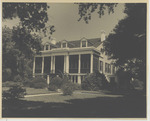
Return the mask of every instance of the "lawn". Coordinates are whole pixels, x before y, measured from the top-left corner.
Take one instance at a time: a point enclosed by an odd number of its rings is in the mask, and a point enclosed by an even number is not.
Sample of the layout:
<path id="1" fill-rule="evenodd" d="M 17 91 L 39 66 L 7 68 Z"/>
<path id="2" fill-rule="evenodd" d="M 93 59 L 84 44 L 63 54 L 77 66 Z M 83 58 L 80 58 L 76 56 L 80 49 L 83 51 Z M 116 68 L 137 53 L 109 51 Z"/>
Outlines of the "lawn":
<path id="1" fill-rule="evenodd" d="M 47 89 L 38 89 L 26 87 L 26 91 L 27 95 L 31 95 L 40 94 L 46 94 L 53 93 L 55 91 L 50 91 Z"/>
<path id="2" fill-rule="evenodd" d="M 73 95 L 64 96 L 64 95 L 60 93 L 61 94 L 43 96 L 29 97 L 24 98 L 23 100 L 30 101 L 39 101 L 47 103 L 51 102 L 62 103 L 71 103 L 69 102 L 68 101 L 68 100 L 79 99 L 83 99 L 81 100 L 86 99 L 87 99 L 99 97 L 113 97 L 111 98 L 115 97 L 113 98 L 118 97 L 122 97 L 122 95 L 111 95 L 107 94 L 107 95 L 105 94 L 101 91 L 75 91 Z"/>
<path id="3" fill-rule="evenodd" d="M 27 95 L 31 95 L 40 94 L 46 94 L 53 93 L 55 91 L 50 91 L 47 89 L 37 89 L 33 88 L 25 87 Z M 3 86 L 2 91 L 5 91 L 9 89 L 9 87 L 4 87 Z"/>
<path id="4" fill-rule="evenodd" d="M 113 118 L 111 117 L 118 118 L 142 118 L 146 117 L 146 100 L 145 96 L 132 96 L 114 95 L 108 94 L 102 91 L 98 92 L 80 91 L 76 91 L 72 96 L 63 96 L 62 94 L 52 95 L 34 97 L 30 97 L 22 99 L 18 101 L 12 102 L 3 102 L 3 109 L 2 116 L 5 117 L 77 117 L 82 118 L 87 117 L 96 118 Z"/>

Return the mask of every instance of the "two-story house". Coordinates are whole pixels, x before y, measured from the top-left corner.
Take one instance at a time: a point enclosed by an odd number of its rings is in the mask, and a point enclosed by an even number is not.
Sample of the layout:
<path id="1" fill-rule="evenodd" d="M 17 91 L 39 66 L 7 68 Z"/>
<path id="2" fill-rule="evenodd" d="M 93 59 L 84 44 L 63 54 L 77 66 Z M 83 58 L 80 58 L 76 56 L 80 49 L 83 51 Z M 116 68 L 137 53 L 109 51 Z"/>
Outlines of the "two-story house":
<path id="1" fill-rule="evenodd" d="M 33 76 L 40 75 L 44 75 L 57 74 L 61 72 L 68 75 L 71 81 L 75 83 L 81 84 L 82 81 L 88 73 L 93 73 L 94 71 L 98 71 L 105 74 L 106 77 L 108 81 L 115 80 L 116 80 L 115 71 L 116 73 L 116 68 L 113 63 L 113 60 L 109 59 L 109 56 L 104 51 L 103 47 L 103 43 L 105 40 L 105 33 L 103 30 L 101 33 L 101 37 L 99 38 L 89 39 L 83 38 L 80 40 L 73 41 L 69 41 L 65 40 L 57 42 L 52 41 L 44 43 L 44 47 L 42 51 L 40 51 L 40 54 L 36 54 L 34 58 L 33 67 Z"/>

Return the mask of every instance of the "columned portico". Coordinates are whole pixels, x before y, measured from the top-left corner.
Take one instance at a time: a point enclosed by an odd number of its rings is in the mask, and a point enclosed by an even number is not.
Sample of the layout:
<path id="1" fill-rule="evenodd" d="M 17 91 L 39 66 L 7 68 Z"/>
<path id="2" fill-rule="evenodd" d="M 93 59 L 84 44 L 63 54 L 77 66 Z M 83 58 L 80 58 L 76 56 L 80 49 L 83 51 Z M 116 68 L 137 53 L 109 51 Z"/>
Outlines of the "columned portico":
<path id="1" fill-rule="evenodd" d="M 95 66 L 92 64 L 95 63 L 95 56 L 96 54 L 98 58 L 97 50 L 93 50 L 93 48 L 81 48 L 82 51 L 78 51 L 77 49 L 69 49 L 57 50 L 45 51 L 40 55 L 35 56 L 33 64 L 33 76 L 37 74 L 38 75 L 49 75 L 49 73 L 55 74 L 59 74 L 59 72 L 64 72 L 64 74 L 68 74 L 70 76 L 68 76 L 73 83 L 76 83 L 81 84 L 81 82 L 85 77 L 87 73 L 93 73 Z M 97 67 L 98 65 L 100 64 L 96 63 Z M 37 62 L 37 66 L 36 68 L 36 64 Z M 50 68 L 47 68 L 48 67 Z"/>

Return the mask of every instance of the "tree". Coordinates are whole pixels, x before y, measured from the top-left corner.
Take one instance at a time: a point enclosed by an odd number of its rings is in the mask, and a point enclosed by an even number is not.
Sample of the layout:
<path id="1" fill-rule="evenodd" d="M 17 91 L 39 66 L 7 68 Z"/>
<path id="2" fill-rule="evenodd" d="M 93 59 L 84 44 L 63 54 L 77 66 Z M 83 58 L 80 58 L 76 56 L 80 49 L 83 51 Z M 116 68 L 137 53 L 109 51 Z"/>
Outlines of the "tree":
<path id="1" fill-rule="evenodd" d="M 91 17 L 92 13 L 96 11 L 96 9 L 99 16 L 100 17 L 105 14 L 105 10 L 107 9 L 109 14 L 114 12 L 114 7 L 118 6 L 117 5 L 117 3 L 77 3 L 79 6 L 79 10 L 78 15 L 79 13 L 80 17 L 78 21 L 82 20 L 83 19 L 87 24 L 90 19 L 91 21 Z"/>
<path id="2" fill-rule="evenodd" d="M 3 39 L 2 41 L 3 45 L 2 47 L 3 53 L 2 52 L 3 70 L 3 80 L 13 80 L 16 76 L 20 75 L 22 79 L 31 77 L 32 71 L 32 61 L 33 51 L 31 50 L 37 49 L 39 48 L 40 50 L 41 41 L 39 37 L 35 37 L 34 35 L 30 34 L 30 32 L 29 31 L 22 28 L 17 27 L 12 29 L 11 29 L 7 27 L 3 27 L 2 35 Z M 9 75 L 11 76 L 8 76 Z"/>
<path id="3" fill-rule="evenodd" d="M 22 79 L 26 79 L 30 77 L 32 73 L 32 58 L 35 50 L 39 51 L 41 48 L 41 38 L 39 37 L 37 32 L 41 32 L 41 31 L 46 35 L 44 36 L 52 34 L 53 31 L 54 33 L 54 26 L 46 26 L 48 19 L 47 11 L 49 7 L 46 3 L 5 3 L 4 1 L 2 12 L 3 21 L 7 19 L 13 19 L 17 17 L 20 19 L 20 23 L 18 27 L 13 27 L 13 29 L 9 29 L 8 27 L 3 27 L 2 35 L 3 37 L 2 43 L 3 47 L 3 56 L 2 54 L 3 60 L 3 81 L 9 80 Z"/>
<path id="4" fill-rule="evenodd" d="M 3 3 L 3 15 L 2 13 L 3 19 L 12 19 L 18 17 L 19 17 L 20 20 L 22 25 L 28 27 L 28 29 L 34 29 L 32 28 L 39 29 L 43 28 L 45 27 L 45 23 L 48 21 L 47 12 L 46 12 L 48 8 L 47 4 L 45 3 Z"/>
<path id="5" fill-rule="evenodd" d="M 110 34 L 104 43 L 105 52 L 106 50 L 110 56 L 111 54 L 113 59 L 116 59 L 116 63 L 119 67 L 124 69 L 124 71 L 128 71 L 131 75 L 131 78 L 135 78 L 139 80 L 144 82 L 145 86 L 144 90 L 145 88 L 146 90 L 146 4 L 144 3 L 127 3 L 129 4 L 125 4 L 125 8 L 124 13 L 126 13 L 126 17 L 123 19 L 119 21 L 118 25 L 114 28 L 113 33 Z M 96 11 L 97 7 L 93 9 L 95 11 L 90 11 L 89 8 L 84 6 L 85 7 L 83 12 L 85 14 L 81 14 L 81 18 L 85 18 L 87 13 Z M 79 12 L 80 14 L 80 10 L 79 8 Z M 102 14 L 97 13 L 100 15 Z M 85 19 L 85 23 L 86 21 L 86 19 Z"/>
<path id="6" fill-rule="evenodd" d="M 3 20 L 16 18 L 17 16 L 20 20 L 20 25 L 22 25 L 22 27 L 27 27 L 25 28 L 31 31 L 36 31 L 43 32 L 45 36 L 50 36 L 55 30 L 53 25 L 46 25 L 46 24 L 48 20 L 47 10 L 51 7 L 46 4 L 48 3 L 6 3 L 4 2 L 2 6 L 2 14 Z"/>
<path id="7" fill-rule="evenodd" d="M 113 33 L 110 34 L 107 39 L 104 45 L 105 46 L 105 50 L 114 55 L 112 57 L 118 60 L 118 64 L 123 64 L 127 62 L 130 58 L 130 60 L 136 58 L 145 61 L 146 53 L 146 4 L 125 4 L 125 8 L 124 12 L 128 15 L 127 16 L 126 18 L 119 21 L 118 25 L 114 28 Z"/>
<path id="8" fill-rule="evenodd" d="M 122 19 L 116 26 L 113 31 L 108 37 L 105 43 L 104 42 L 105 50 L 106 51 L 107 51 L 111 54 L 113 54 L 113 58 L 118 59 L 124 63 L 124 60 L 126 60 L 134 58 L 144 59 L 145 58 L 146 32 L 146 4 L 138 3 L 137 4 L 133 3 L 128 3 L 130 4 L 125 4 L 125 8 L 124 13 L 126 13 L 126 18 Z M 116 3 L 110 3 L 112 4 L 104 3 L 79 3 L 79 13 L 80 17 L 79 20 L 83 19 L 87 24 L 90 19 L 91 19 L 91 13 L 96 12 L 98 9 L 98 14 L 101 18 L 102 14 L 103 16 L 107 8 L 109 13 L 114 12 L 114 7 L 118 4 Z"/>

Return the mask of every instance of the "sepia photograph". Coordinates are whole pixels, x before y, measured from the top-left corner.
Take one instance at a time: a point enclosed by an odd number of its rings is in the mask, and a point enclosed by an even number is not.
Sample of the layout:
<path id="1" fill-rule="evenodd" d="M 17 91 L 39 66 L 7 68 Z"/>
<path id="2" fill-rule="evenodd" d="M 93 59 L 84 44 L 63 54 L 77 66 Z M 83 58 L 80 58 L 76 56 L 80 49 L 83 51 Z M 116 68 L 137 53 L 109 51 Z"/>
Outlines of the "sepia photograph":
<path id="1" fill-rule="evenodd" d="M 108 3 L 96 2 L 69 2 L 71 3 L 55 2 L 2 2 L 2 27 L 1 25 L 2 33 L 1 47 L 2 49 L 2 98 L 2 118 L 128 118 L 147 119 L 147 80 L 146 76 L 147 68 L 146 60 L 147 56 L 147 2 L 142 2 L 127 3 L 113 2 Z"/>

